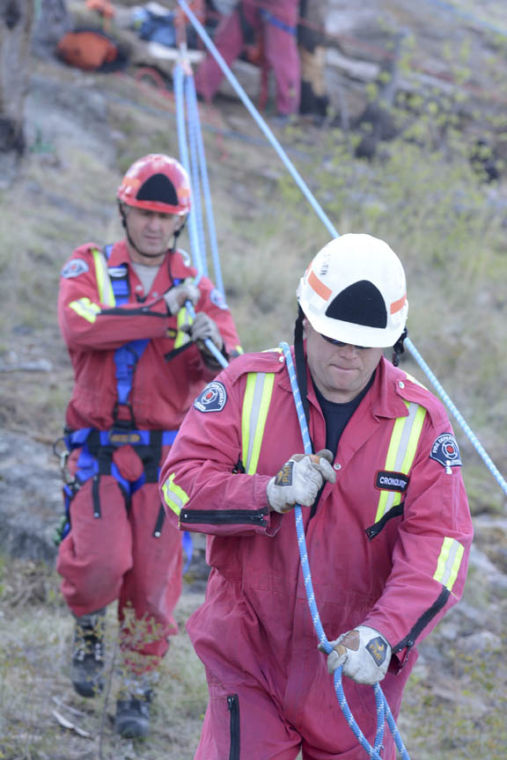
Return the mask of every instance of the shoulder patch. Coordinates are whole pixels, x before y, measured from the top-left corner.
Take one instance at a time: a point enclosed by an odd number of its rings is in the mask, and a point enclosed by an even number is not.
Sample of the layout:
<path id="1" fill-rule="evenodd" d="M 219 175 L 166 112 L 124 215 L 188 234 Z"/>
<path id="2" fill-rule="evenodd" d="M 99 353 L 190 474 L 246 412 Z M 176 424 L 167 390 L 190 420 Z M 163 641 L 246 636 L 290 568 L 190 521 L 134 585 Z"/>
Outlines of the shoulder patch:
<path id="1" fill-rule="evenodd" d="M 431 449 L 430 457 L 446 468 L 462 465 L 458 444 L 454 436 L 449 433 L 444 433 L 437 437 Z"/>
<path id="2" fill-rule="evenodd" d="M 194 402 L 194 408 L 201 412 L 219 412 L 223 410 L 227 401 L 227 393 L 224 385 L 218 381 L 213 381 L 207 385 Z"/>
<path id="3" fill-rule="evenodd" d="M 71 278 L 76 277 L 90 270 L 87 262 L 82 259 L 78 258 L 74 258 L 65 265 L 61 271 L 61 276 L 64 278 Z"/>

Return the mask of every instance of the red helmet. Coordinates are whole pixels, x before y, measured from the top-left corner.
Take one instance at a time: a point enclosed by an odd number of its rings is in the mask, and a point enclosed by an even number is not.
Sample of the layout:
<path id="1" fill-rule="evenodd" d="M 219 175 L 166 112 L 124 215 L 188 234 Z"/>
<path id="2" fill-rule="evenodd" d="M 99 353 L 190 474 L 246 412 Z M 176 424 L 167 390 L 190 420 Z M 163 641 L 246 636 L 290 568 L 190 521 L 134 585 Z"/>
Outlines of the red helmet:
<path id="1" fill-rule="evenodd" d="M 117 191 L 117 197 L 120 202 L 132 206 L 151 211 L 183 215 L 190 211 L 191 199 L 190 181 L 187 172 L 177 160 L 163 154 L 150 154 L 137 160 L 127 171 Z"/>

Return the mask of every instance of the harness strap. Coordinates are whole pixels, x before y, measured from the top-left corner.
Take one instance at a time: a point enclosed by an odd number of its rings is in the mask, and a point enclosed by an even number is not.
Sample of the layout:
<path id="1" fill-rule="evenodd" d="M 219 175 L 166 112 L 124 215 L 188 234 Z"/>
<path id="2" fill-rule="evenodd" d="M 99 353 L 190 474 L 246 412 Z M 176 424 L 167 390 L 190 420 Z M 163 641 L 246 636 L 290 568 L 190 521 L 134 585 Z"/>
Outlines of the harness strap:
<path id="1" fill-rule="evenodd" d="M 79 487 L 93 476 L 112 475 L 120 485 L 126 494 L 137 491 L 144 483 L 158 483 L 162 447 L 174 443 L 177 431 L 168 431 L 154 430 L 150 431 L 136 430 L 129 430 L 122 433 L 115 430 L 109 431 L 100 431 L 90 428 L 85 428 L 73 431 L 66 431 L 64 439 L 69 451 L 81 448 L 77 463 L 76 480 Z M 132 445 L 143 464 L 143 473 L 139 479 L 132 483 L 125 480 L 121 475 L 113 460 L 114 450 L 122 445 Z"/>
<path id="2" fill-rule="evenodd" d="M 130 397 L 135 369 L 150 340 L 148 339 L 138 339 L 127 343 L 115 350 L 114 358 L 116 367 L 117 395 L 118 399 L 113 412 L 114 422 L 123 422 L 123 426 L 135 426 L 133 411 L 130 402 Z M 114 267 L 108 266 L 107 273 L 112 291 L 115 305 L 123 305 L 128 303 L 130 295 L 130 285 L 128 275 L 128 268 L 126 264 Z M 130 419 L 125 421 L 118 420 L 118 411 L 120 405 L 128 408 Z M 107 263 L 109 260 L 113 245 L 107 245 L 104 249 L 104 255 Z"/>
<path id="3" fill-rule="evenodd" d="M 269 11 L 261 7 L 260 12 L 261 18 L 265 21 L 282 30 L 292 35 L 292 36 L 296 36 L 297 32 L 297 28 L 288 24 L 281 19 L 277 17 Z"/>
<path id="4" fill-rule="evenodd" d="M 169 431 L 149 430 L 129 430 L 124 432 L 112 430 L 108 431 L 99 431 L 89 427 L 75 430 L 65 429 L 64 440 L 68 450 L 70 451 L 83 446 L 86 442 L 90 446 L 89 440 L 91 437 L 91 446 L 95 445 L 96 435 L 101 446 L 108 446 L 115 447 L 128 444 L 134 446 L 148 446 L 161 435 L 161 445 L 173 445 L 177 434 L 176 430 Z"/>

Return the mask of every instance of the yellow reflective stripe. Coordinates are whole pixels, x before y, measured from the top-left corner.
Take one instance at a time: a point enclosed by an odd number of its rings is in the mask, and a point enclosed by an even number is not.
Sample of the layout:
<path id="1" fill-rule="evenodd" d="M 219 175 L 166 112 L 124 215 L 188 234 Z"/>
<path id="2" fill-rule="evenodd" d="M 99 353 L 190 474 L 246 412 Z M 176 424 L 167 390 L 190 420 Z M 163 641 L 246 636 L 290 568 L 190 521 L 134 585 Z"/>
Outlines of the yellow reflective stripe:
<path id="1" fill-rule="evenodd" d="M 94 323 L 99 312 L 101 311 L 100 306 L 92 302 L 89 298 L 85 297 L 73 302 L 69 303 L 69 307 L 73 309 L 76 313 L 90 323 Z"/>
<path id="2" fill-rule="evenodd" d="M 162 490 L 165 502 L 170 509 L 179 517 L 181 510 L 189 500 L 189 497 L 183 489 L 174 482 L 175 473 L 171 473 L 167 480 L 162 484 Z"/>
<path id="3" fill-rule="evenodd" d="M 99 298 L 100 303 L 110 306 L 114 306 L 116 302 L 107 266 L 107 262 L 105 256 L 102 251 L 94 249 L 93 254 L 97 283 Z"/>
<path id="4" fill-rule="evenodd" d="M 173 348 L 175 349 L 180 347 L 186 343 L 190 340 L 188 333 L 184 332 L 182 329 L 183 326 L 187 326 L 192 324 L 193 320 L 185 306 L 178 311 L 177 318 L 177 335 L 174 344 Z"/>
<path id="5" fill-rule="evenodd" d="M 398 472 L 408 475 L 412 466 L 426 413 L 425 409 L 418 404 L 405 401 L 408 411 L 408 416 L 397 418 L 394 425 L 384 467 L 386 471 Z M 391 509 L 401 503 L 402 493 L 383 490 L 380 495 L 375 519 L 376 523 Z"/>
<path id="6" fill-rule="evenodd" d="M 244 352 L 243 347 L 242 349 L 241 345 L 236 345 L 233 350 L 239 355 L 243 354 Z"/>
<path id="7" fill-rule="evenodd" d="M 421 434 L 422 428 L 426 414 L 426 409 L 416 404 L 409 404 L 409 419 L 412 413 L 410 407 L 415 406 L 416 408 L 411 421 L 411 430 L 408 438 L 404 457 L 400 467 L 397 471 L 408 474 L 412 466 L 415 456 L 419 439 Z"/>
<path id="8" fill-rule="evenodd" d="M 464 552 L 464 548 L 462 544 L 456 540 L 449 537 L 445 537 L 442 543 L 442 547 L 439 556 L 435 573 L 433 578 L 444 585 L 450 592 L 456 580 Z"/>
<path id="9" fill-rule="evenodd" d="M 262 441 L 274 385 L 274 373 L 248 373 L 242 409 L 242 461 L 246 474 L 254 474 L 257 469 Z"/>

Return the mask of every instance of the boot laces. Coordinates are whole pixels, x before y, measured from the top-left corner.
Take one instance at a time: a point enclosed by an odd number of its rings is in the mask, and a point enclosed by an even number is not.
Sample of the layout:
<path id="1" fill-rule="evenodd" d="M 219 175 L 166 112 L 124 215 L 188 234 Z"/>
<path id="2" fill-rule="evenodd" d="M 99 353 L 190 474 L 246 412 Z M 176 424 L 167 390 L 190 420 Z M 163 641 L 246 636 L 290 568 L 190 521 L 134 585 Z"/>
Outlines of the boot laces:
<path id="1" fill-rule="evenodd" d="M 102 640 L 93 633 L 82 631 L 80 633 L 74 655 L 75 660 L 82 662 L 88 657 L 90 657 L 96 662 L 102 662 L 104 657 L 104 648 Z"/>

